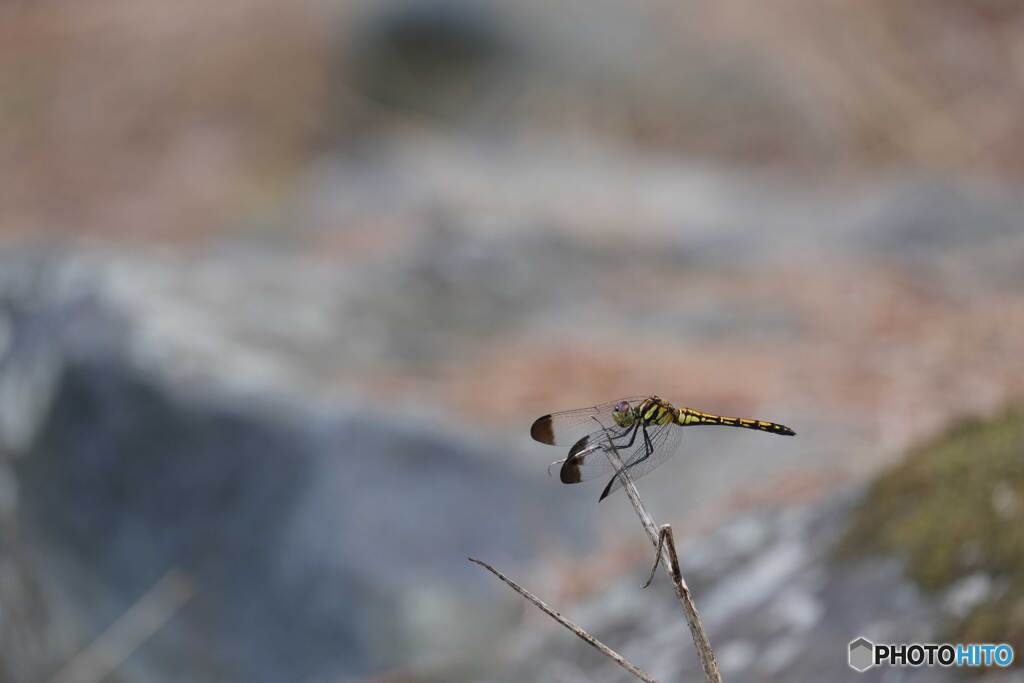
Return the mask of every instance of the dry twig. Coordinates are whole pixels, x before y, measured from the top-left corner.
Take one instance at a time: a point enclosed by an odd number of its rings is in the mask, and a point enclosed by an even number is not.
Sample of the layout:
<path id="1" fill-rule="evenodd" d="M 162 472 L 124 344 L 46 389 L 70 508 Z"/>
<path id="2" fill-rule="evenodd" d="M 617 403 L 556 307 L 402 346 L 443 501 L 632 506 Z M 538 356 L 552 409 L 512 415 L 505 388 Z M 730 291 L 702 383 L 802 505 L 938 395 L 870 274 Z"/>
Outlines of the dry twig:
<path id="1" fill-rule="evenodd" d="M 596 639 L 583 629 L 568 620 L 537 597 L 491 566 L 477 559 L 469 557 L 469 561 L 479 565 L 495 575 L 514 590 L 593 647 L 610 658 L 637 678 L 648 683 L 657 683 L 654 679 L 648 674 Z"/>
<path id="2" fill-rule="evenodd" d="M 694 644 L 708 683 L 721 683 L 721 677 L 716 659 L 691 594 L 680 570 L 670 526 L 665 524 L 660 531 L 644 507 L 634 483 L 624 470 L 620 456 L 609 439 L 610 448 L 605 451 L 616 470 L 628 497 L 638 515 L 645 530 L 657 550 L 657 560 L 664 568 L 672 583 L 683 610 Z"/>
<path id="3" fill-rule="evenodd" d="M 666 536 L 671 535 L 671 529 L 670 525 L 666 524 L 660 527 L 659 539 L 655 556 L 655 560 L 653 564 L 647 581 L 643 584 L 642 588 L 646 589 L 652 582 L 657 570 L 661 563 L 661 555 Z M 678 562 L 675 567 L 678 568 Z"/>
<path id="4" fill-rule="evenodd" d="M 106 678 L 119 667 L 148 639 L 165 625 L 192 597 L 194 588 L 189 577 L 176 568 L 172 568 L 86 648 L 71 659 L 50 679 L 52 683 L 98 683 Z"/>

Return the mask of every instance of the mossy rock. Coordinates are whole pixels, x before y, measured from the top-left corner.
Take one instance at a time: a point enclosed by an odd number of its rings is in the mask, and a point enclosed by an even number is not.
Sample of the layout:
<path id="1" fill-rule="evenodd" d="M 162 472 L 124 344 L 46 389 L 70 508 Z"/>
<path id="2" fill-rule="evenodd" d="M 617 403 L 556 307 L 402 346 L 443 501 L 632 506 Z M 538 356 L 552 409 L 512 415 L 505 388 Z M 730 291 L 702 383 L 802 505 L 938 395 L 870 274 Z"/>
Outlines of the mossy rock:
<path id="1" fill-rule="evenodd" d="M 1019 653 L 1024 647 L 1024 410 L 1014 409 L 990 420 L 973 419 L 959 424 L 937 439 L 912 450 L 902 462 L 878 476 L 852 514 L 850 527 L 837 548 L 837 556 L 846 562 L 871 554 L 896 554 L 905 558 L 909 575 L 925 591 L 938 593 L 964 577 L 981 574 L 991 579 L 992 591 L 963 617 L 951 620 L 944 634 L 953 640 L 965 642 L 1009 642 Z"/>

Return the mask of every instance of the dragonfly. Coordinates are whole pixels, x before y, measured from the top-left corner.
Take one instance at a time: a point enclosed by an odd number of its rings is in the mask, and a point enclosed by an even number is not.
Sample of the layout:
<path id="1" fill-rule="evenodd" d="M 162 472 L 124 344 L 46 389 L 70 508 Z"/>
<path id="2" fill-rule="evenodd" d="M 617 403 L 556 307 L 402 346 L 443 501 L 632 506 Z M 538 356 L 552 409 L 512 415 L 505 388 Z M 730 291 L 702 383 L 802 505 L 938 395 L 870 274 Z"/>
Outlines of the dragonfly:
<path id="1" fill-rule="evenodd" d="M 656 395 L 621 399 L 586 408 L 548 414 L 537 419 L 530 428 L 533 440 L 546 444 L 571 447 L 567 457 L 552 464 L 560 464 L 560 480 L 566 484 L 573 484 L 612 474 L 598 501 L 623 487 L 623 472 L 633 479 L 641 478 L 676 454 L 681 442 L 684 427 L 695 425 L 716 425 L 751 429 L 781 435 L 794 436 L 795 432 L 785 425 L 762 420 L 722 416 L 685 407 L 676 407 Z M 612 451 L 618 454 L 622 467 L 615 465 L 609 455 Z"/>

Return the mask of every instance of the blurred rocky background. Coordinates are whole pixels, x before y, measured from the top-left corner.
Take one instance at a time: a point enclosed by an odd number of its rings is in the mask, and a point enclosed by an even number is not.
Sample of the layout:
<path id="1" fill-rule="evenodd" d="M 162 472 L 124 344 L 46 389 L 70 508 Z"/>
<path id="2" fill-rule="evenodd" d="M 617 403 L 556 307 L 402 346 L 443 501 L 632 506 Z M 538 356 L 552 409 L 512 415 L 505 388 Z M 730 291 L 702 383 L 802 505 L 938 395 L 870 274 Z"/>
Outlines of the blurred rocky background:
<path id="1" fill-rule="evenodd" d="M 845 666 L 850 639 L 1008 641 L 1024 652 L 1024 425 L 1019 406 L 1024 374 L 1024 8 L 1008 0 L 577 2 L 234 0 L 222 2 L 7 0 L 0 16 L 0 682 L 307 681 L 626 681 L 625 674 L 464 561 L 470 554 L 497 565 L 662 680 L 697 679 L 692 643 L 663 579 L 641 591 L 652 554 L 622 494 L 596 505 L 601 485 L 564 487 L 544 470 L 561 452 L 529 441 L 527 426 L 540 414 L 648 392 L 704 410 L 780 421 L 797 429 L 795 440 L 733 430 L 688 430 L 682 453 L 639 486 L 653 513 L 682 536 L 681 558 L 728 681 L 816 681 L 858 676 Z M 945 680 L 978 674 L 927 669 L 894 679 L 875 669 L 861 680 Z M 986 681 L 1024 680 L 1013 671 L 990 673 Z"/>

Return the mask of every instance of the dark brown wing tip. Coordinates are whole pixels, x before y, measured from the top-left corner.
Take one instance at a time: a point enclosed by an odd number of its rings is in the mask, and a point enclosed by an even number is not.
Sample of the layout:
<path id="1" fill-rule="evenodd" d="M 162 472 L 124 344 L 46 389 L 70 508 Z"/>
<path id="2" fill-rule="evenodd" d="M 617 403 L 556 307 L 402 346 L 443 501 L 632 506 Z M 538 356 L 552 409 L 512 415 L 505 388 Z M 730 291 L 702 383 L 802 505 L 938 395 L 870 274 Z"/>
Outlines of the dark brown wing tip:
<path id="1" fill-rule="evenodd" d="M 784 425 L 780 425 L 781 429 L 777 433 L 784 435 L 791 436 L 795 436 L 796 432 L 792 429 Z"/>
<path id="2" fill-rule="evenodd" d="M 549 414 L 539 418 L 532 424 L 530 432 L 533 439 L 539 442 L 552 445 L 554 444 L 554 436 L 553 431 L 552 416 Z"/>
<path id="3" fill-rule="evenodd" d="M 569 484 L 578 483 L 582 481 L 582 474 L 580 468 L 583 457 L 578 457 L 580 453 L 586 449 L 589 443 L 589 436 L 584 436 L 572 446 L 560 471 L 560 478 L 562 483 Z"/>
<path id="4" fill-rule="evenodd" d="M 601 494 L 599 498 L 599 503 L 609 496 L 611 492 L 611 489 L 617 477 L 613 477 L 606 486 Z"/>
<path id="5" fill-rule="evenodd" d="M 560 470 L 560 479 L 563 484 L 572 484 L 581 482 L 581 473 L 578 459 L 570 456 L 563 464 Z"/>

